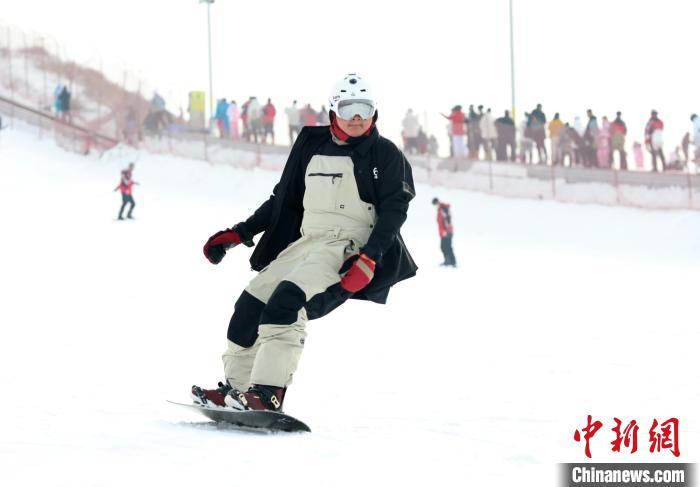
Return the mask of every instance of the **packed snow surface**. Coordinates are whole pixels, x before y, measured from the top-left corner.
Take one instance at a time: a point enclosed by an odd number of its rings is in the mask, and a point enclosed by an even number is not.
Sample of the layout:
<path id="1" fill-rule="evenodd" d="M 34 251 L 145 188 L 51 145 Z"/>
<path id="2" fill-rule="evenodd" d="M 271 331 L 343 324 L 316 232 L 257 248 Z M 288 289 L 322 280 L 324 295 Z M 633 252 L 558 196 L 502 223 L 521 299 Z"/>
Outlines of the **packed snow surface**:
<path id="1" fill-rule="evenodd" d="M 280 174 L 261 170 L 238 170 L 191 160 L 141 154 L 135 166 L 136 221 L 114 221 L 121 201 L 115 189 L 121 171 L 131 159 L 127 151 L 99 158 L 70 154 L 17 128 L 0 133 L 0 205 L 2 209 L 0 337 L 0 485 L 255 485 L 314 486 L 424 485 L 555 485 L 558 462 L 585 462 L 584 444 L 573 441 L 574 431 L 585 427 L 588 413 L 605 425 L 591 440 L 592 461 L 698 461 L 700 395 L 699 330 L 700 212 L 653 211 L 501 198 L 420 185 L 402 233 L 420 268 L 418 276 L 395 286 L 386 306 L 353 301 L 308 327 L 307 347 L 285 403 L 286 411 L 311 425 L 312 434 L 262 434 L 237 432 L 165 401 L 187 401 L 190 385 L 214 386 L 222 378 L 221 355 L 234 302 L 254 273 L 248 268 L 249 248 L 237 247 L 216 267 L 205 261 L 200 247 L 209 235 L 246 218 L 269 194 Z M 433 196 L 452 203 L 458 269 L 442 269 Z M 666 450 L 649 454 L 649 428 L 654 417 L 661 422 L 673 416 L 680 421 L 680 458 Z M 611 452 L 614 418 L 640 423 L 638 452 Z"/>

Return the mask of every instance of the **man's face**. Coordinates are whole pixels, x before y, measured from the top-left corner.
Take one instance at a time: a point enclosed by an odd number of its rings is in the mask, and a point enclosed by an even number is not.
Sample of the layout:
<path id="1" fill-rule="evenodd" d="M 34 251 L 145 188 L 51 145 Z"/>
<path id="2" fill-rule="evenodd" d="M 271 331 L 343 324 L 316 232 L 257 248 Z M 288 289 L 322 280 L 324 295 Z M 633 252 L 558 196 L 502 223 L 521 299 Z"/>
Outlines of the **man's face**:
<path id="1" fill-rule="evenodd" d="M 351 120 L 346 120 L 338 116 L 336 119 L 338 124 L 342 131 L 352 137 L 358 137 L 365 133 L 370 127 L 372 123 L 372 118 L 366 119 L 362 119 L 359 115 L 355 115 Z"/>

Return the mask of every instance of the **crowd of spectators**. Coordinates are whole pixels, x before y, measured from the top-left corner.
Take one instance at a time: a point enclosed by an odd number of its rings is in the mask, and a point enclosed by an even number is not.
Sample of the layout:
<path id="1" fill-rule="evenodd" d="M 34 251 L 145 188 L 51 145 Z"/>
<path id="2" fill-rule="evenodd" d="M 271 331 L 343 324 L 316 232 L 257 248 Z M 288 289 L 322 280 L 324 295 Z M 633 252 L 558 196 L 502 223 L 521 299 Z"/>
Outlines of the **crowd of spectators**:
<path id="1" fill-rule="evenodd" d="M 617 112 L 613 120 L 604 115 L 600 121 L 591 109 L 587 110 L 585 123 L 578 116 L 570 123 L 562 120 L 558 112 L 549 121 L 542 108 L 540 104 L 525 114 L 518 124 L 507 109 L 500 118 L 493 118 L 490 108 L 485 111 L 483 106 L 470 105 L 466 114 L 460 105 L 455 105 L 449 114 L 441 114 L 449 121 L 447 128 L 450 145 L 450 157 L 456 159 L 512 161 L 527 164 L 545 164 L 602 168 L 616 167 L 622 170 L 630 169 L 631 165 L 627 150 L 627 127 L 621 112 Z M 644 143 L 634 142 L 632 146 L 632 160 L 636 169 L 645 169 L 643 147 L 651 156 L 651 171 L 682 170 L 691 162 L 700 163 L 700 118 L 695 113 L 691 117 L 692 129 L 685 134 L 680 144 L 668 153 L 664 152 L 664 124 L 656 110 L 652 110 L 644 131 Z M 691 142 L 695 147 L 694 155 L 690 156 L 689 149 Z M 546 143 L 549 138 L 549 151 Z"/>
<path id="2" fill-rule="evenodd" d="M 265 105 L 261 105 L 256 96 L 252 96 L 239 107 L 234 100 L 228 101 L 224 98 L 218 101 L 214 117 L 216 122 L 219 138 L 242 139 L 249 142 L 266 144 L 267 143 L 275 144 L 275 134 L 274 127 L 277 114 L 277 109 L 269 97 Z M 289 135 L 289 143 L 292 144 L 303 126 L 326 125 L 330 124 L 328 112 L 323 105 L 317 113 L 309 103 L 300 108 L 295 99 L 290 107 L 284 108 L 288 121 Z"/>
<path id="3" fill-rule="evenodd" d="M 507 109 L 498 118 L 489 107 L 469 105 L 466 112 L 461 105 L 454 105 L 449 114 L 441 114 L 448 121 L 449 157 L 454 159 L 510 161 L 525 164 L 576 166 L 594 168 L 645 169 L 644 150 L 651 156 L 651 171 L 684 170 L 690 161 L 700 165 L 700 115 L 691 114 L 691 127 L 679 143 L 670 150 L 664 150 L 664 123 L 656 110 L 652 110 L 646 123 L 642 142 L 628 142 L 628 130 L 622 113 L 618 111 L 611 120 L 606 115 L 599 119 L 592 109 L 588 109 L 584 120 L 576 115 L 571 122 L 562 119 L 558 112 L 549 120 L 540 103 L 517 122 Z M 262 105 L 255 96 L 251 96 L 239 106 L 235 100 L 219 99 L 213 115 L 217 135 L 222 138 L 266 144 L 275 144 L 275 122 L 278 112 L 270 97 Z M 147 115 L 141 120 L 133 106 L 126 107 L 121 123 L 123 139 L 129 144 L 136 145 L 145 134 L 160 136 L 171 128 L 176 119 L 166 109 L 164 98 L 155 91 Z M 438 155 L 438 142 L 435 136 L 426 134 L 414 109 L 408 109 L 402 121 L 402 138 L 406 154 Z M 303 126 L 329 125 L 329 112 L 323 104 L 317 112 L 309 103 L 301 105 L 295 100 L 284 110 L 287 120 L 289 145 L 293 144 Z M 57 118 L 71 123 L 71 93 L 67 86 L 57 85 L 54 91 L 54 107 Z M 690 145 L 694 145 L 694 152 L 690 154 Z"/>

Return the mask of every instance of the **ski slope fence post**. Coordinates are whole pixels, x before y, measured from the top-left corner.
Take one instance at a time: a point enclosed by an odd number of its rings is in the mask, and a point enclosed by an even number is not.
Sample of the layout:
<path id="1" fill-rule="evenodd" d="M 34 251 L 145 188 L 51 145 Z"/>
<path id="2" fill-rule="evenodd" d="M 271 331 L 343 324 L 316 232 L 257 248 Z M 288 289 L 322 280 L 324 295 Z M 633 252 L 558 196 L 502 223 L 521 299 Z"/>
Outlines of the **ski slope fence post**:
<path id="1" fill-rule="evenodd" d="M 8 25 L 7 30 L 7 41 L 8 63 L 8 79 L 10 94 L 10 99 L 14 101 L 14 88 L 12 66 L 12 36 L 10 27 Z M 14 122 L 14 105 L 11 105 L 10 122 L 10 126 L 13 126 Z"/>
<path id="2" fill-rule="evenodd" d="M 39 125 L 39 139 L 42 139 L 43 137 L 43 117 L 39 117 L 39 121 L 38 119 Z"/>
<path id="3" fill-rule="evenodd" d="M 614 168 L 613 169 L 613 185 L 615 189 L 616 193 L 616 204 L 620 204 L 621 202 L 620 187 L 619 183 L 618 170 Z"/>
<path id="4" fill-rule="evenodd" d="M 22 34 L 23 38 L 24 52 L 24 72 L 25 78 L 24 80 L 25 94 L 27 97 L 30 95 L 29 82 L 29 72 L 28 51 L 29 51 L 27 43 L 26 33 L 23 30 Z"/>
<path id="5" fill-rule="evenodd" d="M 553 160 L 550 169 L 551 186 L 552 192 L 552 197 L 555 201 L 557 197 L 556 190 L 556 182 L 555 165 Z"/>
<path id="6" fill-rule="evenodd" d="M 103 93 L 102 86 L 98 84 L 97 103 L 97 118 L 99 121 L 102 117 Z M 99 72 L 104 74 L 102 59 L 101 55 L 98 62 L 99 64 Z M 118 130 L 116 127 L 119 124 L 115 124 L 115 132 L 115 137 L 119 138 Z"/>
<path id="7" fill-rule="evenodd" d="M 43 85 L 43 93 L 41 101 L 44 106 L 48 105 L 50 103 L 46 98 L 48 91 L 47 73 L 46 58 L 47 58 L 46 54 L 45 41 L 43 37 L 41 39 L 41 59 L 40 64 L 42 73 Z M 43 118 L 39 118 L 40 126 L 40 138 L 44 137 L 43 136 Z"/>
<path id="8" fill-rule="evenodd" d="M 494 187 L 493 178 L 493 174 L 492 161 L 490 160 L 488 161 L 489 177 L 489 188 L 491 193 L 493 193 Z"/>
<path id="9" fill-rule="evenodd" d="M 208 138 L 207 134 L 203 134 L 202 136 L 204 149 L 204 160 L 208 162 L 211 162 L 209 157 L 208 144 Z"/>
<path id="10" fill-rule="evenodd" d="M 687 179 L 687 180 L 689 204 L 689 209 L 693 209 L 694 208 L 693 195 L 693 188 L 692 177 L 689 168 L 688 169 L 686 173 Z"/>

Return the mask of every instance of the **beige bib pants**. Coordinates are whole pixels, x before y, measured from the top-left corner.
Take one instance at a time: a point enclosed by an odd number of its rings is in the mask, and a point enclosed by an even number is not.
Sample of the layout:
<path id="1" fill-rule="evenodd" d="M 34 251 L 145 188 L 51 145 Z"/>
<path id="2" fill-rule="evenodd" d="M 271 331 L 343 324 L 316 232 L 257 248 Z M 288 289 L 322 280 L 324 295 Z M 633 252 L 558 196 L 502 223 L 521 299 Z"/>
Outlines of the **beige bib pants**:
<path id="1" fill-rule="evenodd" d="M 350 157 L 314 155 L 309 163 L 305 175 L 304 213 L 301 228 L 301 237 L 282 252 L 248 284 L 246 291 L 269 307 L 278 305 L 273 294 L 283 280 L 291 282 L 303 291 L 306 301 L 340 281 L 339 269 L 347 258 L 356 253 L 367 241 L 376 221 L 375 206 L 361 201 Z M 226 378 L 232 387 L 245 391 L 253 384 L 285 387 L 290 384 L 302 352 L 306 335 L 305 326 L 308 319 L 303 304 L 296 312 L 296 318 L 291 324 L 274 324 L 261 322 L 258 328 L 258 337 L 253 347 L 245 348 L 230 341 L 223 357 Z"/>

